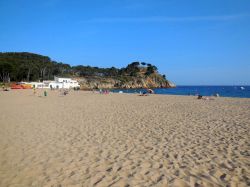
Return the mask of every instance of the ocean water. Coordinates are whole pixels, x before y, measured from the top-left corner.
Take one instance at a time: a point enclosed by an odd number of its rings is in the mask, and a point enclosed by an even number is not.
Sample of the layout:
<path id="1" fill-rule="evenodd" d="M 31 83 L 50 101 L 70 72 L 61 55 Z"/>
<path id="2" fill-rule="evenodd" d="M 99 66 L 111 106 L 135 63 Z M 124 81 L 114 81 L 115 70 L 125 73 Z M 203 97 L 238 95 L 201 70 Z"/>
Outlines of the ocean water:
<path id="1" fill-rule="evenodd" d="M 178 86 L 175 88 L 161 88 L 153 89 L 156 94 L 160 94 L 177 95 L 195 95 L 199 94 L 205 96 L 211 96 L 217 93 L 222 97 L 231 97 L 246 98 L 250 98 L 250 86 Z M 122 91 L 125 93 L 139 93 L 145 91 L 145 89 L 117 89 L 111 91 L 116 92 Z"/>

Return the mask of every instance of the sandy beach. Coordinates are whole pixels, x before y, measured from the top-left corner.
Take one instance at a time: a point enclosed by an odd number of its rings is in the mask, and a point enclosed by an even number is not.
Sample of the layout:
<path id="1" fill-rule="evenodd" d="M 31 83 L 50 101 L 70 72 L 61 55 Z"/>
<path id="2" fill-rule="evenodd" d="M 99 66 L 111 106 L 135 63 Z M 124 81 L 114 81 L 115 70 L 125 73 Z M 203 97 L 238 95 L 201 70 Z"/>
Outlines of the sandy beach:
<path id="1" fill-rule="evenodd" d="M 101 186 L 128 187 L 169 186 L 182 187 L 189 186 L 196 187 L 225 186 L 240 187 L 250 185 L 250 99 L 230 98 L 215 98 L 215 100 L 198 100 L 193 96 L 152 95 L 145 97 L 141 97 L 135 94 L 115 94 L 103 95 L 91 92 L 71 91 L 67 96 L 60 96 L 58 91 L 48 91 L 48 96 L 44 97 L 41 90 L 34 96 L 32 90 L 12 90 L 8 92 L 0 91 L 0 187 L 7 187 L 60 187 L 66 187 L 70 186 L 81 187 Z"/>

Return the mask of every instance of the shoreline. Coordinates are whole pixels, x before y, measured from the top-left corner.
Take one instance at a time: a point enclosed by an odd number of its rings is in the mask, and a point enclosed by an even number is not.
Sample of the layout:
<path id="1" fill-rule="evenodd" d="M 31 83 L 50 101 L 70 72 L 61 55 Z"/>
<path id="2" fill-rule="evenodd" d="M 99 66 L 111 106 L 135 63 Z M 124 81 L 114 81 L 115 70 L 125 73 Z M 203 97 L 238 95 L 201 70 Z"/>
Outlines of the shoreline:
<path id="1" fill-rule="evenodd" d="M 175 96 L 188 97 L 192 97 L 197 98 L 198 95 L 190 95 L 172 94 L 165 94 L 155 93 L 153 94 L 147 94 L 150 96 L 156 95 L 159 96 Z M 249 97 L 245 97 L 221 96 L 215 97 L 217 96 L 207 95 L 203 95 L 204 97 L 208 97 L 216 99 L 222 98 L 237 99 L 250 99 Z M 110 91 L 109 94 L 129 94 L 134 95 L 139 94 L 141 93 L 133 92 L 125 92 L 121 93 L 117 92 L 113 92 L 113 89 L 102 89 L 104 90 L 108 90 Z M 20 91 L 30 91 L 30 93 L 33 93 L 33 90 L 31 89 L 11 89 L 7 92 Z M 72 93 L 73 92 L 78 92 L 93 93 L 93 90 L 79 90 L 75 91 L 71 89 L 72 90 L 68 90 Z M 35 89 L 41 93 L 43 93 L 45 90 L 50 92 L 51 90 L 48 88 L 44 88 L 40 89 Z M 60 89 L 56 90 L 56 89 L 51 92 L 58 92 L 58 93 L 64 89 Z M 97 89 L 95 89 L 94 91 L 95 93 L 93 94 L 99 94 L 101 95 Z M 137 89 L 129 89 L 130 90 L 139 90 Z M 0 94 L 1 92 L 5 92 L 7 91 L 2 91 L 1 89 Z M 128 90 L 128 89 L 124 89 L 124 90 Z M 160 89 L 159 87 L 158 89 Z M 119 88 L 118 90 L 120 90 Z"/>

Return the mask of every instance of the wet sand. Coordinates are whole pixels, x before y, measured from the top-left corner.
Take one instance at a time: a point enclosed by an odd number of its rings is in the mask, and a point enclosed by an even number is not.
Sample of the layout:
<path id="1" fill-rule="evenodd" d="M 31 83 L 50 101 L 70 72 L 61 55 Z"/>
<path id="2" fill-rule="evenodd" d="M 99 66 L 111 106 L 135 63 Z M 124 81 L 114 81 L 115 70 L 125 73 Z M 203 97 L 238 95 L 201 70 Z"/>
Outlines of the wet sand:
<path id="1" fill-rule="evenodd" d="M 48 91 L 48 97 L 42 96 L 42 89 L 34 96 L 32 90 L 14 90 L 7 92 L 0 91 L 0 187 L 11 187 L 76 186 L 112 186 L 116 187 L 135 186 L 184 186 L 245 186 L 250 185 L 250 99 L 230 98 L 217 98 L 213 100 L 199 100 L 191 96 L 178 96 L 152 95 L 145 97 L 141 97 L 135 94 L 115 94 L 103 95 L 80 91 L 76 92 L 72 91 L 67 96 L 59 96 L 58 91 Z"/>

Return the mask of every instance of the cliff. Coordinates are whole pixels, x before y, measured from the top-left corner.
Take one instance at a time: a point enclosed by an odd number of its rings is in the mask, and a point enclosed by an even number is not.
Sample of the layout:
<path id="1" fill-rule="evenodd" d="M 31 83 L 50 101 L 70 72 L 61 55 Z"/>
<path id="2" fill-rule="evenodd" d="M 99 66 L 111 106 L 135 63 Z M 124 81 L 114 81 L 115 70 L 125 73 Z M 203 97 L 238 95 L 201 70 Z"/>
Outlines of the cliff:
<path id="1" fill-rule="evenodd" d="M 94 89 L 100 89 L 100 88 L 104 89 L 133 88 L 168 88 L 175 87 L 175 85 L 171 83 L 160 75 L 156 73 L 155 73 L 148 76 L 140 77 L 129 76 L 123 77 L 108 77 L 110 78 L 104 77 L 82 77 L 78 79 L 79 82 L 81 86 L 81 89 L 85 90 Z"/>

